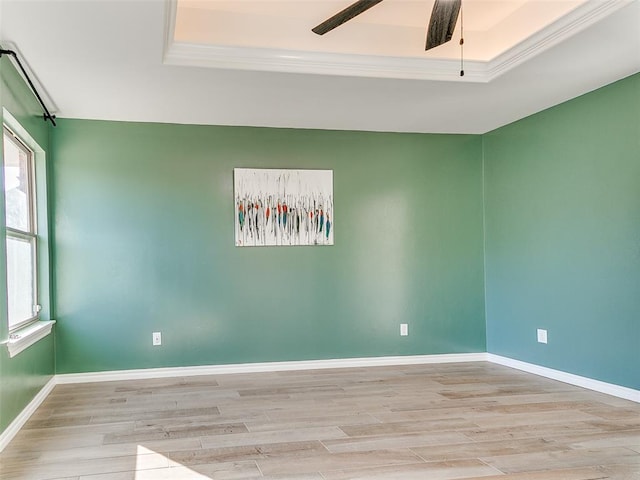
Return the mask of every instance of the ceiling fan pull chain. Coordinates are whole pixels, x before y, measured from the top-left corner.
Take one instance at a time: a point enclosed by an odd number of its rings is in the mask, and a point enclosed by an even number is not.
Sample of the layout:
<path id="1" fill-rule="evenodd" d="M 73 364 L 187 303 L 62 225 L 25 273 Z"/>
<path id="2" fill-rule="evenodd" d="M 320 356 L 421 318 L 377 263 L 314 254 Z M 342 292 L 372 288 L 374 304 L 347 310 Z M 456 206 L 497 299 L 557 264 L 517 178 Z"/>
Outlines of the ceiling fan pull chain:
<path id="1" fill-rule="evenodd" d="M 464 76 L 464 55 L 463 50 L 464 40 L 463 27 L 464 29 L 463 16 L 463 2 L 461 2 L 460 9 L 460 35 L 461 35 L 459 44 L 460 44 L 461 61 L 461 65 L 460 76 Z"/>

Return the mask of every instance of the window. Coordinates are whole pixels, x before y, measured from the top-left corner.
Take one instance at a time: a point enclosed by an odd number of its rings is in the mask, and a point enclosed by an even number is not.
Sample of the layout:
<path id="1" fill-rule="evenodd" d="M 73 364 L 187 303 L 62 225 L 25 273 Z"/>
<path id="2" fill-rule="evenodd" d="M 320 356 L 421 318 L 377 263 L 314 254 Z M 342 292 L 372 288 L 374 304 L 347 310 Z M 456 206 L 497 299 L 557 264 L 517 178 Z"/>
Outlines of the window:
<path id="1" fill-rule="evenodd" d="M 37 270 L 36 266 L 37 252 L 37 240 L 35 206 L 35 184 L 34 153 L 11 131 L 6 126 L 3 130 L 4 190 L 6 209 L 7 290 L 9 332 L 15 330 L 37 319 L 39 310 L 37 298 Z"/>

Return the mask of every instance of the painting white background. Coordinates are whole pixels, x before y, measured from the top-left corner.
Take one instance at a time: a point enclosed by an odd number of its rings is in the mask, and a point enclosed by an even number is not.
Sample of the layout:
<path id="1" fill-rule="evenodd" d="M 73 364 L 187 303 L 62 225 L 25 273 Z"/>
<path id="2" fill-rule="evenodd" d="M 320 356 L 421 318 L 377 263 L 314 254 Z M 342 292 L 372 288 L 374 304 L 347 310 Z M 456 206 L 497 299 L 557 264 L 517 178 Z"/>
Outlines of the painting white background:
<path id="1" fill-rule="evenodd" d="M 333 225 L 333 170 L 255 169 L 235 168 L 234 174 L 235 242 L 237 246 L 302 245 L 333 245 L 334 238 Z"/>

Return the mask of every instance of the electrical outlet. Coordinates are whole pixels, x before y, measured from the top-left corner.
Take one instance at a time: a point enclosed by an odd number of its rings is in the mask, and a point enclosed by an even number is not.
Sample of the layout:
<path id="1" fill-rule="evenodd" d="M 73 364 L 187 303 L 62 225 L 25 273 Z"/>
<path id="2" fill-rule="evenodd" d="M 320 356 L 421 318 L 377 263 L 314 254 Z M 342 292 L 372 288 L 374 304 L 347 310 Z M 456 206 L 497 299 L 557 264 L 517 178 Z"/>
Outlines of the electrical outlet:
<path id="1" fill-rule="evenodd" d="M 537 341 L 540 343 L 547 344 L 547 330 L 545 329 L 537 329 Z"/>
<path id="2" fill-rule="evenodd" d="M 152 335 L 152 342 L 153 346 L 158 346 L 162 344 L 161 332 L 153 332 Z"/>
<path id="3" fill-rule="evenodd" d="M 400 324 L 400 335 L 403 336 L 408 336 L 408 324 L 404 323 L 402 324 Z"/>

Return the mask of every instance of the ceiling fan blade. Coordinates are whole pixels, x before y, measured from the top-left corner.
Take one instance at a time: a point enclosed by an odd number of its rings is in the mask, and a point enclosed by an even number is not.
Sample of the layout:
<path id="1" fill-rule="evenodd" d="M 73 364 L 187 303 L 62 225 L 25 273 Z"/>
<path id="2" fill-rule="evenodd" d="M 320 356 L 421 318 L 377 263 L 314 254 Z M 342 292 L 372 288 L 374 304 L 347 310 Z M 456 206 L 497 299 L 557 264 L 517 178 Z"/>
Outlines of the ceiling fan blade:
<path id="1" fill-rule="evenodd" d="M 332 30 L 360 14 L 372 7 L 381 2 L 383 0 L 359 0 L 315 27 L 312 30 L 315 34 L 322 35 Z"/>
<path id="2" fill-rule="evenodd" d="M 425 51 L 443 44 L 451 40 L 455 28 L 461 5 L 461 0 L 435 0 L 428 28 Z"/>

